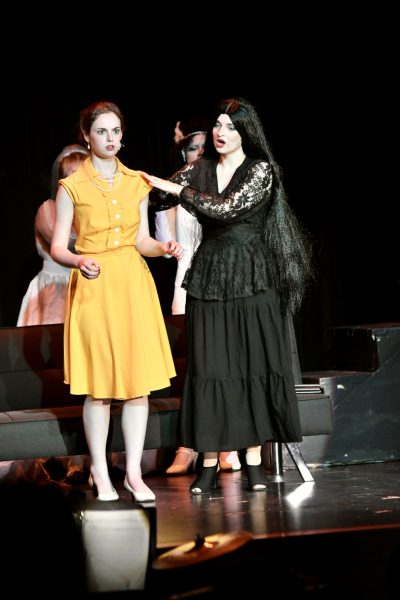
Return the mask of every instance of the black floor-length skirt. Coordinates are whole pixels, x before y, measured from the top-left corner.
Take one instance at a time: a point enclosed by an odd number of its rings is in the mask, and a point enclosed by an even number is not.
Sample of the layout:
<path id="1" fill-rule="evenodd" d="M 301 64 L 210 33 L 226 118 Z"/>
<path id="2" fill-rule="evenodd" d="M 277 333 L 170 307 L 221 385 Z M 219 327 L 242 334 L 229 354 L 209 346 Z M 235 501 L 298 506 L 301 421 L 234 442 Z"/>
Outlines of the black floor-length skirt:
<path id="1" fill-rule="evenodd" d="M 181 420 L 182 444 L 201 452 L 210 451 L 236 450 L 262 444 L 267 441 L 295 442 L 302 440 L 297 401 L 292 370 L 292 360 L 287 317 L 282 315 L 276 295 L 272 289 L 254 296 L 226 301 L 205 301 L 187 297 L 185 318 L 188 347 L 188 362 L 182 401 Z"/>

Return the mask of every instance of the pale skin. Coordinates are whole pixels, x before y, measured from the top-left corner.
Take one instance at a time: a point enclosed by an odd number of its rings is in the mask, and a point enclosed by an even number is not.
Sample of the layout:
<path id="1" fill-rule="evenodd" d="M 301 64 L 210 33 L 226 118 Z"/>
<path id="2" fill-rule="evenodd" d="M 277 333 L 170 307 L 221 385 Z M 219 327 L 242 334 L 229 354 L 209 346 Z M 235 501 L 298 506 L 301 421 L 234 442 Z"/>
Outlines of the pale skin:
<path id="1" fill-rule="evenodd" d="M 229 183 L 235 171 L 242 163 L 245 160 L 246 156 L 243 150 L 241 137 L 228 115 L 224 114 L 220 114 L 212 130 L 213 144 L 219 156 L 217 167 L 218 192 L 221 193 Z M 148 182 L 154 187 L 168 193 L 179 197 L 183 188 L 184 187 L 179 184 L 144 173 L 142 173 Z M 248 448 L 247 449 L 246 459 L 248 464 L 260 464 L 261 460 L 261 446 Z M 204 452 L 204 466 L 209 467 L 214 466 L 217 460 L 218 452 Z"/>
<path id="2" fill-rule="evenodd" d="M 86 436 L 91 457 L 91 474 L 100 495 L 108 495 L 113 493 L 113 487 L 109 477 L 105 452 L 110 416 L 111 398 L 97 399 L 87 396 L 83 411 Z M 134 491 L 150 497 L 154 495 L 142 479 L 140 464 L 147 421 L 148 396 L 124 400 L 124 409 L 122 425 L 126 427 L 127 435 L 124 434 L 126 450 L 126 472 L 127 482 Z M 74 215 L 74 205 L 67 191 L 60 185 L 56 198 L 56 221 L 51 244 L 51 256 L 57 262 L 65 266 L 78 269 L 85 278 L 91 280 L 101 276 L 99 265 L 95 258 L 72 253 L 68 248 L 69 237 Z M 89 131 L 83 132 L 85 140 L 90 146 L 92 164 L 103 178 L 109 178 L 111 186 L 116 169 L 115 157 L 120 149 L 123 134 L 120 120 L 116 114 L 111 112 L 100 115 L 93 123 Z M 136 249 L 143 256 L 154 257 L 170 254 L 179 260 L 182 255 L 182 246 L 174 240 L 162 243 L 149 236 L 149 229 L 147 212 L 148 195 L 140 202 L 140 223 L 136 243 Z"/>

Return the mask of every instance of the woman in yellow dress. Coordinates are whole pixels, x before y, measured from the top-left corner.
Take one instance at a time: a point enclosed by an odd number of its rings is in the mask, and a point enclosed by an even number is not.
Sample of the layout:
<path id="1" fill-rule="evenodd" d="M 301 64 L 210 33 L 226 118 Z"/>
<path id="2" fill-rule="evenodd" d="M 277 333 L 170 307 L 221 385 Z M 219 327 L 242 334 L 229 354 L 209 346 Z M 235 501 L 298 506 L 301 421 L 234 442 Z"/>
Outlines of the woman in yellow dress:
<path id="1" fill-rule="evenodd" d="M 111 403 L 113 399 L 123 401 L 122 424 L 126 455 L 126 474 L 124 485 L 137 501 L 152 501 L 156 497 L 143 480 L 140 467 L 148 416 L 148 395 L 151 391 L 167 387 L 175 373 L 172 356 L 155 285 L 144 256 L 161 256 L 167 253 L 179 259 L 183 253 L 180 244 L 173 240 L 162 243 L 150 237 L 148 226 L 148 194 L 151 187 L 142 177 L 140 172 L 126 168 L 116 156 L 120 149 L 124 126 L 123 116 L 119 108 L 111 102 L 95 102 L 80 112 L 80 128 L 91 154 L 74 174 L 60 181 L 56 199 L 56 220 L 51 249 L 52 259 L 72 269 L 69 282 L 64 329 L 64 361 L 65 383 L 70 384 L 70 394 L 86 395 L 83 410 L 84 427 L 91 460 L 89 483 L 99 500 L 115 500 L 119 497 L 109 477 L 106 458 L 106 442 L 109 428 Z M 68 249 L 69 233 L 73 222 L 77 232 L 76 255 Z"/>

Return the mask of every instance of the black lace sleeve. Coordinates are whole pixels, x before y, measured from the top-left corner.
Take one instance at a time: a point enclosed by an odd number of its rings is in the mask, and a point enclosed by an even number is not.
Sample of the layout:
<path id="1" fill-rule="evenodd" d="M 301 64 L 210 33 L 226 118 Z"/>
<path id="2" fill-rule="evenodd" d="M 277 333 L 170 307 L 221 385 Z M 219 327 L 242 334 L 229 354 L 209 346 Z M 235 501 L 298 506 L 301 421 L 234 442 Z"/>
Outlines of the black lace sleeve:
<path id="1" fill-rule="evenodd" d="M 163 211 L 179 204 L 181 199 L 176 196 L 154 188 L 153 190 L 156 195 L 151 195 L 149 205 L 156 211 Z M 183 167 L 172 176 L 168 178 L 169 180 L 184 186 L 187 186 L 192 179 L 192 177 L 195 171 L 194 167 L 195 163 L 191 163 Z M 193 209 L 189 212 L 196 213 Z"/>
<path id="2" fill-rule="evenodd" d="M 185 178 L 185 172 L 181 172 L 181 181 L 177 182 L 185 186 L 180 195 L 179 199 L 181 204 L 190 211 L 190 208 L 195 208 L 198 212 L 218 220 L 229 220 L 247 212 L 254 206 L 270 195 L 272 187 L 272 174 L 270 165 L 266 162 L 257 162 L 251 166 L 241 179 L 237 186 L 226 194 L 213 194 L 200 192 L 190 186 L 190 176 Z"/>

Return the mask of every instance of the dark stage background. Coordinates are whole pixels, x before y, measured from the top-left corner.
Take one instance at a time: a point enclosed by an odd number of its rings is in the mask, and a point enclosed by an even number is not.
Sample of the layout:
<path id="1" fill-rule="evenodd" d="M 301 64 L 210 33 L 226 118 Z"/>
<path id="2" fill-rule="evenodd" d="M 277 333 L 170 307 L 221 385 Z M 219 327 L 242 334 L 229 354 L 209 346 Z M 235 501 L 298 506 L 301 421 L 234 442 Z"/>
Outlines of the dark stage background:
<path id="1" fill-rule="evenodd" d="M 198 56 L 186 65 L 171 62 L 179 55 L 170 55 L 162 62 L 141 64 L 141 59 L 114 57 L 115 63 L 100 61 L 88 69 L 75 67 L 65 78 L 47 75 L 52 71 L 47 63 L 25 60 L 9 75 L 4 75 L 1 108 L 2 135 L 0 173 L 1 207 L 1 276 L 0 327 L 15 326 L 22 298 L 30 281 L 41 267 L 34 244 L 33 219 L 39 204 L 49 197 L 51 167 L 56 156 L 67 143 L 76 143 L 79 110 L 94 100 L 109 99 L 117 103 L 125 114 L 128 126 L 120 159 L 130 167 L 164 175 L 176 120 L 195 113 L 207 113 L 222 96 L 241 95 L 252 101 L 258 109 L 278 161 L 283 168 L 290 203 L 313 238 L 315 247 L 316 279 L 295 322 L 302 368 L 308 370 L 323 368 L 330 345 L 330 329 L 335 326 L 400 320 L 400 281 L 398 252 L 399 224 L 393 213 L 393 194 L 390 190 L 391 154 L 384 135 L 394 129 L 391 67 L 392 55 L 380 46 L 379 56 L 372 39 L 352 39 L 351 32 L 336 32 L 334 46 L 327 42 L 323 30 L 310 41 L 306 34 L 301 45 L 291 47 L 288 58 L 282 59 L 284 40 L 276 50 L 278 58 L 269 49 L 265 59 L 256 64 L 244 50 L 237 64 L 234 56 L 206 62 Z M 149 260 L 159 291 L 164 311 L 168 311 L 172 284 L 172 262 L 162 258 Z"/>

